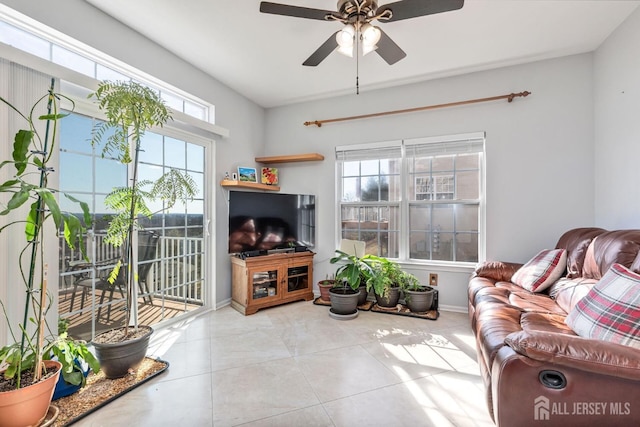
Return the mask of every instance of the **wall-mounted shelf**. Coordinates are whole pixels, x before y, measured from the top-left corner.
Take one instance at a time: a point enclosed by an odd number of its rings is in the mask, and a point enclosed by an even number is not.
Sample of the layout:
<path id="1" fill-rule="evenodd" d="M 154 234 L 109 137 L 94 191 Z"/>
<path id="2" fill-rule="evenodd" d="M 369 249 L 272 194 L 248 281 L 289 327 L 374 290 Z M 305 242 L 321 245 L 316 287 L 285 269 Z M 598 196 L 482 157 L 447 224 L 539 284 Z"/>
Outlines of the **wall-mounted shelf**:
<path id="1" fill-rule="evenodd" d="M 268 191 L 280 191 L 280 186 L 262 184 L 258 183 L 241 181 L 226 180 L 222 180 L 219 184 L 223 187 L 240 188 L 254 189 Z"/>
<path id="2" fill-rule="evenodd" d="M 257 163 L 268 164 L 285 163 L 296 162 L 319 161 L 324 160 L 324 156 L 318 153 L 308 153 L 306 154 L 302 154 L 279 156 L 258 157 L 254 158 Z"/>

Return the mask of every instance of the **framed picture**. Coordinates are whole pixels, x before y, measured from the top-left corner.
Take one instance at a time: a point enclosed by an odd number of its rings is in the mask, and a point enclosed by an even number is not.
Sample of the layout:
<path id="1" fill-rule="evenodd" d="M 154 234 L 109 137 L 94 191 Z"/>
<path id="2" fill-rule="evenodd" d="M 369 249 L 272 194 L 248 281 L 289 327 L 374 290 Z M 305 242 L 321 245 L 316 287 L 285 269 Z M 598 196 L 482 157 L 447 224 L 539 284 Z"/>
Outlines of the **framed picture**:
<path id="1" fill-rule="evenodd" d="M 256 170 L 255 168 L 243 167 L 238 167 L 238 177 L 239 181 L 244 182 L 252 182 L 257 183 L 257 175 Z"/>
<path id="2" fill-rule="evenodd" d="M 278 183 L 278 169 L 276 168 L 264 167 L 261 170 L 261 182 L 262 184 L 273 185 L 277 185 Z"/>

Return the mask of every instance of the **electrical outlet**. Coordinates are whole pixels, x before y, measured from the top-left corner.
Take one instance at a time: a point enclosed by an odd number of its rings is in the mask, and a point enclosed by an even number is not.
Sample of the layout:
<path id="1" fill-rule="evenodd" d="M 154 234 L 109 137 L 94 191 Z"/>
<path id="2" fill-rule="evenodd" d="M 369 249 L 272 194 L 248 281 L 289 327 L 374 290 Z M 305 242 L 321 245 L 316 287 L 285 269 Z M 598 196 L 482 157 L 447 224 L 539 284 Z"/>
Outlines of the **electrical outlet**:
<path id="1" fill-rule="evenodd" d="M 438 274 L 434 273 L 430 273 L 429 276 L 429 285 L 432 286 L 437 286 L 438 284 Z"/>

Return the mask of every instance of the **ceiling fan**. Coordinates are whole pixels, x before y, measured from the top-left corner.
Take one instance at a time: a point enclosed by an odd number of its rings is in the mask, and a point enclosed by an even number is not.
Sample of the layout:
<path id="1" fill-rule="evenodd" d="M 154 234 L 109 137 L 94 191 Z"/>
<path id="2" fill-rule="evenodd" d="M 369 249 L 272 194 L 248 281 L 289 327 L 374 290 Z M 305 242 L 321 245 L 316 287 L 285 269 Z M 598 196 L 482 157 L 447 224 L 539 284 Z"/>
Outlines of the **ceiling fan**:
<path id="1" fill-rule="evenodd" d="M 332 35 L 302 64 L 306 66 L 317 66 L 331 53 L 338 48 L 339 52 L 349 56 L 353 56 L 354 46 L 362 45 L 362 55 L 375 51 L 391 66 L 405 57 L 406 53 L 384 32 L 378 27 L 374 26 L 371 22 L 387 23 L 460 9 L 464 4 L 464 0 L 403 0 L 379 6 L 377 0 L 338 0 L 337 11 L 324 10 L 262 1 L 260 7 L 260 12 L 265 13 L 317 20 L 334 21 L 344 24 L 343 28 Z"/>

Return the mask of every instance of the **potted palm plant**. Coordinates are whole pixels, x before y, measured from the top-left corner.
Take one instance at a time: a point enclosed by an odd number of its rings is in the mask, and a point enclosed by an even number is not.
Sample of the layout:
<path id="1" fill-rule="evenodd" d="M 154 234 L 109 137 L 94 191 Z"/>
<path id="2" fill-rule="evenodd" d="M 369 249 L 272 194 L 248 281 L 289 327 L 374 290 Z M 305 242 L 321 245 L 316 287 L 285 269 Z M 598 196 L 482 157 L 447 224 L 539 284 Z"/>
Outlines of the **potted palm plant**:
<path id="1" fill-rule="evenodd" d="M 116 212 L 108 225 L 105 241 L 116 247 L 125 246 L 122 256 L 109 276 L 109 281 L 113 284 L 121 273 L 126 284 L 126 319 L 124 327 L 113 329 L 98 335 L 92 341 L 103 371 L 108 378 L 122 377 L 131 369 L 136 367 L 144 358 L 153 329 L 149 326 L 138 324 L 137 316 L 131 316 L 132 308 L 137 302 L 134 296 L 138 285 L 138 277 L 132 265 L 134 247 L 132 243 L 135 234 L 140 227 L 138 220 L 140 216 L 151 218 L 154 213 L 148 207 L 153 200 L 162 200 L 165 204 L 163 210 L 171 208 L 179 199 L 185 202 L 193 198 L 198 189 L 190 176 L 174 169 L 170 169 L 156 181 L 138 180 L 138 164 L 142 138 L 146 131 L 154 127 L 161 127 L 171 119 L 170 112 L 156 91 L 135 82 L 117 82 L 105 81 L 100 83 L 98 89 L 88 97 L 96 99 L 98 106 L 105 114 L 106 120 L 93 129 L 92 145 L 103 143 L 102 154 L 111 156 L 126 164 L 132 163 L 132 173 L 128 186 L 115 188 L 107 196 L 104 203 Z"/>
<path id="2" fill-rule="evenodd" d="M 19 265 L 25 292 L 23 320 L 12 326 L 5 304 L 0 301 L 12 342 L 0 349 L 0 426 L 38 425 L 46 416 L 56 383 L 62 369 L 71 379 L 74 364 L 69 349 L 84 355 L 97 370 L 95 361 L 83 342 L 76 342 L 65 335 L 54 334 L 47 324 L 46 315 L 51 306 L 52 298 L 47 288 L 48 267 L 44 259 L 44 243 L 53 240 L 45 238 L 45 224 L 49 219 L 54 222 L 56 234 L 63 231 L 66 242 L 71 248 L 78 247 L 84 256 L 83 236 L 86 228 L 81 219 L 71 213 L 61 211 L 56 198 L 56 190 L 48 186 L 49 177 L 53 170 L 49 165 L 54 148 L 58 123 L 65 115 L 58 111 L 59 94 L 53 93 L 54 81 L 48 90 L 33 106 L 28 113 L 22 113 L 7 100 L 0 96 L 0 101 L 26 121 L 26 128 L 18 131 L 15 135 L 12 158 L 1 162 L 0 168 L 13 168 L 13 177 L 0 185 L 0 192 L 8 196 L 8 201 L 0 210 L 0 215 L 7 215 L 11 212 L 27 212 L 25 219 L 12 221 L 2 226 L 0 233 L 15 225 L 23 225 L 27 243 L 14 253 L 15 257 L 9 259 Z M 71 201 L 78 204 L 85 224 L 90 223 L 89 206 L 68 195 L 64 195 Z M 37 124 L 37 119 L 44 121 L 42 125 Z M 59 361 L 51 360 L 56 355 Z"/>

